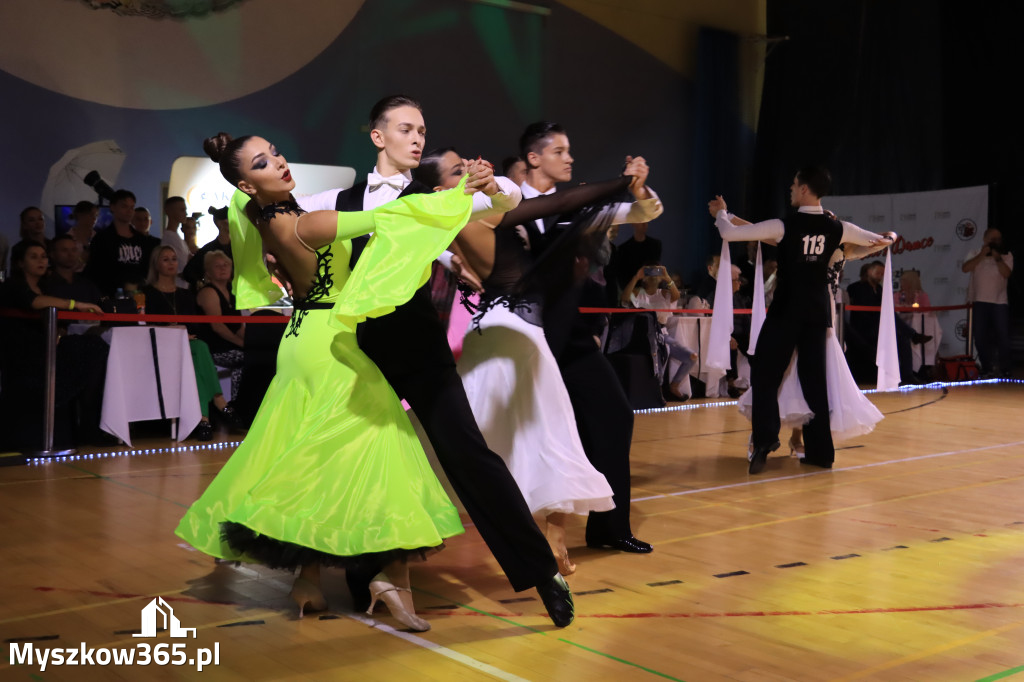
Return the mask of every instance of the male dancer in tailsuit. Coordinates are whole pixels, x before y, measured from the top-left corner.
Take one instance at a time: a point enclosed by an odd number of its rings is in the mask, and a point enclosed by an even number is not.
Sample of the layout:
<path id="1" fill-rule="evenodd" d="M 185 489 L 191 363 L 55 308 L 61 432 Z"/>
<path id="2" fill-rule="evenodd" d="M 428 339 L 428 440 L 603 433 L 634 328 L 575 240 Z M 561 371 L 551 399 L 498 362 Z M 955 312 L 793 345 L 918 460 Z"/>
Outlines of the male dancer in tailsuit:
<path id="1" fill-rule="evenodd" d="M 630 523 L 630 453 L 634 415 L 627 397 L 611 365 L 596 341 L 592 330 L 578 310 L 585 287 L 593 283 L 589 280 L 544 304 L 544 332 L 558 364 L 573 407 L 579 434 L 586 456 L 597 470 L 605 476 L 612 489 L 615 508 L 604 512 L 590 512 L 586 529 L 586 545 L 596 548 L 608 547 L 629 553 L 650 553 L 653 546 L 634 537 Z M 524 199 L 556 192 L 556 183 L 571 181 L 573 160 L 566 130 L 555 122 L 538 122 L 527 127 L 520 139 L 520 152 L 527 165 L 527 178 L 521 187 Z M 663 208 L 656 194 L 641 182 L 635 186 L 634 201 L 611 205 L 610 224 L 645 223 L 659 216 Z M 532 246 L 535 257 L 557 237 L 563 217 L 551 216 L 524 227 Z"/>
<path id="2" fill-rule="evenodd" d="M 447 341 L 447 332 L 433 307 L 427 285 L 419 289 L 411 300 L 390 314 L 366 320 L 358 329 L 359 346 L 374 362 L 399 396 L 407 401 L 419 419 L 454 490 L 516 591 L 536 587 L 554 623 L 563 628 L 574 618 L 572 595 L 558 568 L 550 546 L 534 520 L 519 489 L 501 457 L 488 448 L 474 418 Z M 399 95 L 381 99 L 370 112 L 370 138 L 378 151 L 377 164 L 366 180 L 345 191 L 334 190 L 298 200 L 305 210 L 366 211 L 411 193 L 430 193 L 434 189 L 412 180 L 410 170 L 418 166 L 425 144 L 425 128 L 421 105 L 414 99 Z M 518 187 L 481 165 L 469 180 L 491 180 L 475 195 L 472 221 L 490 213 L 503 213 L 518 205 L 521 195 Z M 366 574 L 345 573 L 356 609 L 365 610 L 369 603 L 368 586 L 374 572 Z M 351 265 L 355 265 L 369 238 L 354 238 Z M 461 264 L 456 260 L 453 269 L 458 275 Z"/>

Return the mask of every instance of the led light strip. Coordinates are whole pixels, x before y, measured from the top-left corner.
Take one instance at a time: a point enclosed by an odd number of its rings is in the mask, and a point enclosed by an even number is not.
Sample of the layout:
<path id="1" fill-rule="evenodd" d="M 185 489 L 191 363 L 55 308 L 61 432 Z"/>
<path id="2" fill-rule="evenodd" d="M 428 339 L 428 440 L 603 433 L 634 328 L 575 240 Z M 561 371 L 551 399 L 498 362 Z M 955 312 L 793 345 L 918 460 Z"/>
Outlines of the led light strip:
<path id="1" fill-rule="evenodd" d="M 180 453 L 207 450 L 219 450 L 240 445 L 241 441 L 227 441 L 227 442 L 159 448 L 142 449 L 78 455 L 67 455 L 52 457 L 38 457 L 27 460 L 26 464 L 33 465 L 45 464 L 52 462 L 65 462 L 82 461 L 130 456 L 150 455 L 168 453 Z"/>

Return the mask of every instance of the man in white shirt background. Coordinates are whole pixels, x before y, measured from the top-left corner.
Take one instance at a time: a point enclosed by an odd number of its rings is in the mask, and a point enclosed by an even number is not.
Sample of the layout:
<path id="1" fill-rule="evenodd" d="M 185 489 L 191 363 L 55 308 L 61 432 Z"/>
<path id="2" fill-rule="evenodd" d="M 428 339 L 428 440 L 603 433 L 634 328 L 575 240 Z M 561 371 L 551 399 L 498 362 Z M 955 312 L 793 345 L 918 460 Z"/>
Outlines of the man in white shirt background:
<path id="1" fill-rule="evenodd" d="M 1010 333 L 1010 315 L 1007 291 L 1007 284 L 1013 268 L 1013 255 L 1003 247 L 1001 231 L 991 227 L 984 232 L 982 248 L 970 253 L 962 265 L 962 271 L 971 275 L 968 291 L 968 300 L 973 303 L 973 333 L 983 376 L 988 377 L 1010 377 L 1012 368 Z"/>

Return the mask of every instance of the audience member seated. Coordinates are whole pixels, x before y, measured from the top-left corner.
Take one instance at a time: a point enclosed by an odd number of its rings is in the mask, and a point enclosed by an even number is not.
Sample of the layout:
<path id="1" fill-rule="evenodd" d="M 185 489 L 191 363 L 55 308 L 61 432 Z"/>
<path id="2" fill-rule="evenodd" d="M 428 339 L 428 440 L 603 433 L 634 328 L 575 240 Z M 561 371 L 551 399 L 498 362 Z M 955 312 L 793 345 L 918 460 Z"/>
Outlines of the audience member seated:
<path id="1" fill-rule="evenodd" d="M 188 262 L 182 272 L 181 277 L 195 289 L 199 285 L 205 274 L 205 255 L 213 250 L 222 251 L 228 258 L 232 258 L 232 256 L 227 207 L 215 208 L 210 206 L 208 212 L 213 218 L 218 231 L 217 237 L 197 250 Z"/>
<path id="2" fill-rule="evenodd" d="M 67 232 L 79 246 L 79 258 L 80 262 L 75 271 L 82 272 L 87 264 L 92 241 L 95 235 L 95 226 L 98 219 L 99 210 L 96 205 L 88 201 L 80 201 L 74 206 L 71 216 L 72 222 Z"/>
<path id="3" fill-rule="evenodd" d="M 81 246 L 69 232 L 59 235 L 51 241 L 50 250 L 51 271 L 40 284 L 43 292 L 47 295 L 100 305 L 102 294 L 94 282 L 78 271 L 81 261 Z"/>
<path id="4" fill-rule="evenodd" d="M 923 338 L 932 337 L 929 341 L 913 343 L 913 370 L 922 378 L 931 377 L 942 335 L 941 329 L 936 313 L 930 312 L 899 312 L 898 317 Z M 931 304 L 928 294 L 923 290 L 920 275 L 917 270 L 906 270 L 901 273 L 899 291 L 894 292 L 894 304 L 899 307 L 928 308 Z"/>
<path id="5" fill-rule="evenodd" d="M 876 358 L 880 315 L 878 311 L 851 311 L 845 335 L 847 361 L 857 383 L 870 384 L 877 380 Z M 850 306 L 881 306 L 882 296 L 882 281 L 884 277 L 884 264 L 880 261 L 871 261 L 862 266 L 859 281 L 847 286 Z M 915 383 L 919 379 L 913 371 L 912 344 L 928 342 L 933 337 L 914 331 L 897 315 L 895 322 L 900 371 L 902 383 Z"/>
<path id="6" fill-rule="evenodd" d="M 34 241 L 42 244 L 48 248 L 48 240 L 45 235 L 45 219 L 41 210 L 37 207 L 33 206 L 29 206 L 22 210 L 20 214 L 20 239 Z"/>
<path id="7" fill-rule="evenodd" d="M 231 288 L 233 265 L 231 260 L 224 252 L 215 250 L 206 254 L 204 258 L 204 268 L 206 285 L 196 294 L 197 302 L 203 314 L 213 316 L 235 316 L 239 314 L 235 306 L 235 300 Z M 236 399 L 241 382 L 244 359 L 244 344 L 245 326 L 240 323 L 229 323 L 216 322 L 199 326 L 199 335 L 208 345 L 214 360 L 218 366 L 232 369 L 232 400 Z"/>
<path id="8" fill-rule="evenodd" d="M 149 235 L 153 221 L 151 213 L 146 207 L 136 206 L 131 223 L 134 229 L 141 234 Z"/>
<path id="9" fill-rule="evenodd" d="M 144 235 L 135 230 L 131 225 L 136 201 L 134 194 L 121 188 L 114 193 L 110 206 L 113 222 L 110 226 L 97 232 L 91 245 L 89 260 L 84 274 L 95 282 L 105 296 L 112 297 L 118 288 L 125 288 L 127 283 L 141 283 L 146 280 L 151 254 L 160 242 L 155 237 Z"/>
<path id="10" fill-rule="evenodd" d="M 0 316 L 0 447 L 22 451 L 43 449 L 46 331 L 40 317 L 24 318 Z M 108 348 L 100 338 L 89 336 L 64 336 L 57 345 L 54 448 L 67 449 L 83 443 L 104 443 L 99 436 L 99 409 L 102 402 L 102 387 Z M 49 264 L 44 246 L 33 240 L 24 240 L 13 246 L 11 254 L 11 276 L 0 291 L 0 307 L 30 313 L 49 307 L 65 310 L 101 311 L 95 304 L 45 294 L 40 286 Z"/>
<path id="11" fill-rule="evenodd" d="M 627 291 L 623 293 L 621 301 L 623 306 L 644 309 L 666 309 L 678 307 L 680 296 L 678 286 L 661 264 L 650 264 L 640 269 L 627 284 Z M 665 372 L 671 360 L 677 360 L 680 364 L 669 379 L 669 391 L 675 399 L 686 400 L 691 396 L 681 389 L 684 380 L 698 358 L 696 353 L 683 345 L 668 333 L 666 326 L 672 317 L 672 313 L 659 311 L 656 315 L 658 325 L 655 331 L 656 336 L 654 340 L 659 348 L 659 359 L 658 376 L 663 384 L 665 380 Z"/>
<path id="12" fill-rule="evenodd" d="M 187 289 L 176 286 L 178 268 L 177 257 L 173 248 L 162 244 L 153 253 L 146 285 L 143 289 L 147 314 L 176 315 L 199 315 L 194 294 Z M 188 329 L 190 348 L 194 366 L 202 418 L 193 435 L 198 440 L 206 441 L 212 439 L 214 432 L 209 416 L 210 403 L 231 425 L 235 421 L 230 407 L 222 394 L 215 364 L 207 344 L 197 337 L 197 332 L 205 325 L 191 323 L 182 326 Z"/>

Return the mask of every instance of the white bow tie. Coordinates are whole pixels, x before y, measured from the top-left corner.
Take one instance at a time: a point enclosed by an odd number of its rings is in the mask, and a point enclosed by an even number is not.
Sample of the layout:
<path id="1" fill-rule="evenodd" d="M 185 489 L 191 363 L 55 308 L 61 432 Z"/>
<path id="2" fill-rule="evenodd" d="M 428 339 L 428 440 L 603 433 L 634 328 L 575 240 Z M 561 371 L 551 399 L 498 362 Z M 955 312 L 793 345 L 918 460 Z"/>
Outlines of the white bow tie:
<path id="1" fill-rule="evenodd" d="M 396 174 L 386 178 L 375 172 L 371 172 L 367 180 L 369 191 L 373 192 L 385 185 L 389 186 L 396 190 L 400 191 L 404 190 L 408 180 L 401 174 Z"/>

